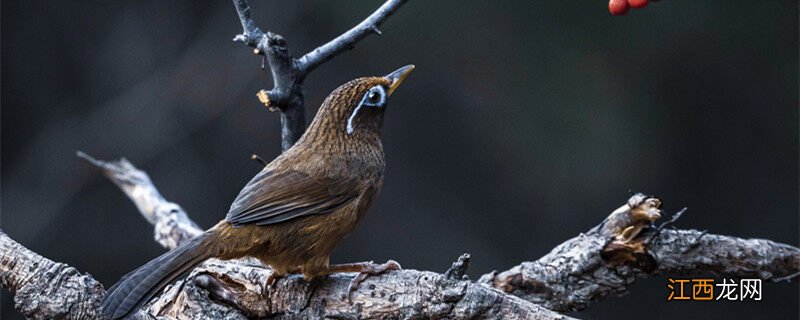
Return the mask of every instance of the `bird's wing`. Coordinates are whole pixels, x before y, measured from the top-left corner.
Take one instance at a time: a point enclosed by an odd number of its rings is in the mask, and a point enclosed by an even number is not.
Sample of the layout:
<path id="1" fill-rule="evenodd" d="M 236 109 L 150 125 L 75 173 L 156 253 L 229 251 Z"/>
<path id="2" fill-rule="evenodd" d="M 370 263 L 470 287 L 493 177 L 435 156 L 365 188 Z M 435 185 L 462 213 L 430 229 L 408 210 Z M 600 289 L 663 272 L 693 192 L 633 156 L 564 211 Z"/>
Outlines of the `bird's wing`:
<path id="1" fill-rule="evenodd" d="M 315 215 L 329 213 L 353 201 L 358 195 L 358 184 L 348 179 L 316 179 L 304 173 L 295 171 L 279 172 L 264 170 L 255 176 L 241 191 L 234 201 L 225 219 L 235 227 L 240 227 L 246 224 L 269 225 L 308 215 Z"/>

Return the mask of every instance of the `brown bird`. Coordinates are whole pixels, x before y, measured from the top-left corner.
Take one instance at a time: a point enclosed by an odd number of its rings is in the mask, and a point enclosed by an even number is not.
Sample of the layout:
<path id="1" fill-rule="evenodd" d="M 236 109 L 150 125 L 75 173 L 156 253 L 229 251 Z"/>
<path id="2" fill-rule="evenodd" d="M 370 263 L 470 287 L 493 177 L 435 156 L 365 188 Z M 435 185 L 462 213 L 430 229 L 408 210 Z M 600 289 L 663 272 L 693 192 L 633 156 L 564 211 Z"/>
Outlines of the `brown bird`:
<path id="1" fill-rule="evenodd" d="M 102 304 L 104 315 L 113 319 L 129 317 L 167 284 L 208 258 L 232 259 L 247 256 L 256 257 L 274 270 L 268 284 L 285 274 L 301 272 L 306 280 L 337 272 L 360 272 L 351 283 L 351 290 L 367 275 L 401 268 L 394 260 L 380 265 L 369 262 L 329 265 L 329 256 L 345 235 L 352 231 L 378 194 L 383 184 L 385 163 L 381 139 L 383 120 L 388 98 L 415 66 L 409 64 L 383 77 L 366 77 L 353 80 L 337 88 L 326 98 L 308 129 L 295 145 L 272 161 L 244 187 L 234 201 L 225 219 L 199 236 L 166 253 L 124 276 L 108 290 Z"/>

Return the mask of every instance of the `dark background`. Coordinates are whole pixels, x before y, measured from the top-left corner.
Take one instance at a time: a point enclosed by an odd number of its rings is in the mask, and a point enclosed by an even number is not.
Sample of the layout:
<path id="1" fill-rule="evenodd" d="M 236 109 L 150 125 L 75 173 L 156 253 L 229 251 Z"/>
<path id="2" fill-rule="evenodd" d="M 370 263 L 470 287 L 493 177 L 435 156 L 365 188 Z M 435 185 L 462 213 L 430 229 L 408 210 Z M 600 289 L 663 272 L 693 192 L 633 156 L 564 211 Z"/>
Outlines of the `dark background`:
<path id="1" fill-rule="evenodd" d="M 796 1 L 662 1 L 619 18 L 608 14 L 606 1 L 432 1 L 412 0 L 382 27 L 383 37 L 371 36 L 314 72 L 305 83 L 309 118 L 327 94 L 340 84 L 358 76 L 381 75 L 411 62 L 418 66 L 393 98 L 384 129 L 388 167 L 384 191 L 362 225 L 337 249 L 332 262 L 397 259 L 406 268 L 444 271 L 461 252 L 473 254 L 472 277 L 539 257 L 563 241 L 591 228 L 628 198 L 628 189 L 662 196 L 667 213 L 689 207 L 677 227 L 705 229 L 714 233 L 763 238 L 798 245 L 798 6 Z M 66 262 L 110 285 L 122 275 L 164 251 L 152 239 L 152 228 L 118 189 L 74 154 L 79 149 L 104 160 L 124 156 L 148 172 L 166 198 L 181 204 L 201 226 L 208 227 L 223 217 L 240 188 L 260 167 L 248 158 L 254 152 L 269 160 L 279 153 L 279 119 L 256 101 L 255 92 L 272 84 L 249 49 L 231 40 L 241 29 L 231 1 L 2 1 L 2 227 L 13 239 L 54 260 Z M 638 281 L 627 296 L 603 301 L 576 315 L 587 319 L 798 318 L 798 283 L 765 284 L 762 302 L 667 303 L 666 276 Z M 380 5 L 381 1 L 251 1 L 258 25 L 285 36 L 295 56 L 301 55 L 353 26 Z M 19 319 L 7 292 L 3 292 L 2 319 Z"/>

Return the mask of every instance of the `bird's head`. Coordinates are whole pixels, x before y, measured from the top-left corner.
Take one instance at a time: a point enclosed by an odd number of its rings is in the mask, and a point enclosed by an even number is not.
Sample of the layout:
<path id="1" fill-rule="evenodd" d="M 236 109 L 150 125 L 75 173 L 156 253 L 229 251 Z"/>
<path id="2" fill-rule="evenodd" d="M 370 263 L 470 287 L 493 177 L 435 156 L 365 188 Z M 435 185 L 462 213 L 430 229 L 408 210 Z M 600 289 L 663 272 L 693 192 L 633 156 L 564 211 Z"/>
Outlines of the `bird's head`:
<path id="1" fill-rule="evenodd" d="M 322 133 L 329 137 L 334 136 L 342 140 L 362 140 L 366 138 L 380 139 L 384 115 L 390 97 L 409 73 L 414 69 L 414 65 L 407 65 L 385 76 L 369 77 L 358 78 L 348 82 L 339 87 L 330 94 L 323 103 L 306 134 Z"/>

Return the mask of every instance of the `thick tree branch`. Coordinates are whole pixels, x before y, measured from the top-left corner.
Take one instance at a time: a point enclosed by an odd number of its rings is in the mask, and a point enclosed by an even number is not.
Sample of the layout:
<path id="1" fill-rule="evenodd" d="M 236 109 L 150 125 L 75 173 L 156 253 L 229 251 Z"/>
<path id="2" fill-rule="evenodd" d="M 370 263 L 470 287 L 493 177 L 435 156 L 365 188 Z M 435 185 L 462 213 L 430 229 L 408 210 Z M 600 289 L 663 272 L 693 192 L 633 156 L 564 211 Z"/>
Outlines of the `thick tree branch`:
<path id="1" fill-rule="evenodd" d="M 581 310 L 595 302 L 626 293 L 630 284 L 643 277 L 680 272 L 713 272 L 725 276 L 752 277 L 773 281 L 796 277 L 800 269 L 800 248 L 761 239 L 743 239 L 734 237 L 708 234 L 695 230 L 675 230 L 651 227 L 651 223 L 660 217 L 660 199 L 637 194 L 632 197 L 627 204 L 616 210 L 602 223 L 588 232 L 565 242 L 537 261 L 525 262 L 506 271 L 484 275 L 479 282 L 518 296 L 555 311 Z"/>
<path id="2" fill-rule="evenodd" d="M 92 319 L 99 318 L 99 310 L 100 302 L 105 292 L 102 285 L 88 274 L 82 274 L 74 268 L 62 263 L 55 262 L 33 252 L 13 240 L 0 229 L 0 286 L 10 291 L 14 296 L 15 308 L 28 319 Z"/>
<path id="3" fill-rule="evenodd" d="M 265 282 L 271 271 L 250 258 L 224 262 L 212 258 L 194 270 L 189 277 L 167 288 L 165 292 L 145 306 L 134 318 L 141 319 L 153 319 L 164 317 L 175 319 L 244 319 L 255 318 L 298 319 L 335 318 L 344 319 L 379 318 L 520 319 L 571 319 L 519 298 L 464 280 L 452 279 L 438 273 L 412 270 L 397 271 L 366 279 L 357 290 L 347 297 L 351 275 L 339 274 L 307 283 L 299 275 L 282 279 L 270 288 Z M 63 263 L 56 263 L 25 248 L 0 231 L 0 285 L 15 294 L 16 309 L 29 319 L 101 319 L 100 302 L 105 292 L 102 285 L 88 274 L 83 274 Z"/>
<path id="4" fill-rule="evenodd" d="M 694 230 L 676 230 L 652 227 L 652 222 L 661 217 L 660 199 L 637 194 L 610 215 L 598 226 L 586 233 L 565 242 L 537 261 L 523 263 L 505 272 L 485 275 L 478 282 L 518 296 L 547 308 L 558 311 L 580 310 L 597 301 L 626 293 L 630 284 L 640 277 L 683 271 L 711 271 L 726 275 L 756 277 L 767 280 L 777 280 L 800 273 L 800 249 L 766 240 L 746 240 L 733 237 L 707 234 Z M 468 261 L 468 257 L 459 259 L 445 274 L 446 278 L 457 280 L 463 277 Z M 147 180 L 143 180 L 148 188 L 156 188 Z M 127 169 L 139 171 L 128 163 Z M 158 194 L 155 190 L 144 194 Z"/>
<path id="5" fill-rule="evenodd" d="M 637 194 L 592 230 L 560 245 L 547 255 L 534 262 L 526 262 L 505 272 L 485 275 L 475 283 L 464 277 L 470 256 L 462 255 L 445 274 L 412 270 L 394 271 L 368 278 L 347 300 L 347 287 L 353 274 L 338 274 L 311 282 L 304 281 L 301 276 L 289 276 L 270 288 L 264 284 L 271 270 L 256 260 L 247 258 L 229 261 L 209 260 L 195 269 L 189 277 L 176 283 L 152 301 L 138 314 L 138 318 L 149 319 L 159 316 L 205 319 L 245 319 L 255 317 L 298 318 L 378 318 L 529 319 L 557 319 L 565 317 L 550 310 L 561 311 L 582 309 L 594 302 L 624 293 L 636 278 L 662 273 L 681 271 L 711 271 L 726 275 L 753 277 L 769 280 L 778 280 L 796 276 L 800 268 L 800 249 L 766 240 L 747 240 L 690 230 L 674 230 L 652 227 L 652 222 L 660 217 L 660 200 Z M 0 283 L 16 294 L 17 308 L 32 320 L 62 317 L 69 319 L 92 319 L 97 318 L 99 301 L 104 292 L 102 286 L 89 276 L 80 274 L 72 268 L 46 259 L 31 252 L 0 233 Z M 167 205 L 145 173 L 135 168 L 128 161 L 104 162 L 81 155 L 97 166 L 133 200 L 147 220 L 156 225 L 159 242 L 169 247 L 200 231 L 182 210 L 168 214 L 153 208 Z M 166 231 L 158 231 L 160 223 Z"/>
<path id="6" fill-rule="evenodd" d="M 273 88 L 269 90 L 261 90 L 257 95 L 260 101 L 272 111 L 280 111 L 282 128 L 282 150 L 287 150 L 301 137 L 305 130 L 305 112 L 303 90 L 303 83 L 307 75 L 318 66 L 344 51 L 350 49 L 359 41 L 371 33 L 379 34 L 378 27 L 403 5 L 407 0 L 389 0 L 363 21 L 353 28 L 322 46 L 308 53 L 299 59 L 295 59 L 291 56 L 287 42 L 282 36 L 271 32 L 264 33 L 261 29 L 257 27 L 251 16 L 251 9 L 245 0 L 232 0 L 240 20 L 243 29 L 242 33 L 235 36 L 233 40 L 240 42 L 254 48 L 254 53 L 264 56 L 269 65 L 273 80 Z"/>
<path id="7" fill-rule="evenodd" d="M 445 319 L 570 319 L 524 300 L 465 280 L 450 279 L 439 273 L 411 270 L 396 271 L 367 279 L 347 299 L 348 287 L 352 274 L 338 274 L 311 282 L 304 281 L 301 276 L 293 276 L 279 280 L 272 288 L 267 287 L 265 282 L 271 271 L 263 266 L 250 264 L 246 261 L 226 262 L 211 260 L 192 272 L 188 278 L 172 287 L 163 295 L 148 306 L 150 317 L 156 316 L 181 317 L 195 319 L 241 319 L 266 317 L 284 319 Z"/>

